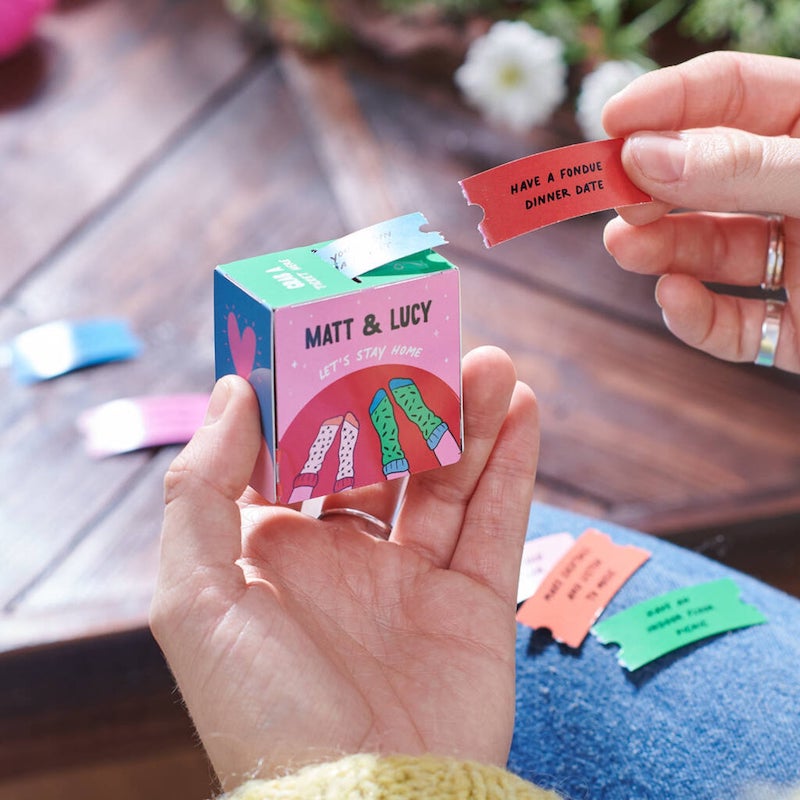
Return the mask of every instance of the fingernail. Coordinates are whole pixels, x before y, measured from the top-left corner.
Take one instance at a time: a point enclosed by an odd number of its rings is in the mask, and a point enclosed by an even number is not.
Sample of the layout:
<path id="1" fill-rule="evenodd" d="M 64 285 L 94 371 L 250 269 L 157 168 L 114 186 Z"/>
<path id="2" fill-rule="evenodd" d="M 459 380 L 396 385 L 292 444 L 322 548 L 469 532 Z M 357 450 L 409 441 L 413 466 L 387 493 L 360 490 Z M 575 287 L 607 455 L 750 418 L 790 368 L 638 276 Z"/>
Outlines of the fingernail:
<path id="1" fill-rule="evenodd" d="M 632 155 L 641 172 L 649 179 L 664 183 L 671 183 L 680 180 L 683 176 L 687 147 L 687 142 L 681 134 L 663 133 L 641 133 L 632 135 L 628 140 Z"/>
<path id="2" fill-rule="evenodd" d="M 211 425 L 221 418 L 228 403 L 230 393 L 230 389 L 226 380 L 220 379 L 216 384 L 210 397 L 203 425 Z"/>
<path id="3" fill-rule="evenodd" d="M 655 291 L 655 300 L 661 312 L 662 319 L 665 326 L 672 333 L 672 327 L 667 312 L 664 310 L 662 301 L 659 295 L 664 281 L 668 276 L 667 274 L 660 276 L 656 284 Z"/>
<path id="4" fill-rule="evenodd" d="M 655 293 L 654 291 L 655 300 L 659 308 L 663 308 L 662 303 L 659 297 L 659 289 L 663 281 L 667 276 L 665 275 L 661 275 L 658 280 L 655 287 Z"/>

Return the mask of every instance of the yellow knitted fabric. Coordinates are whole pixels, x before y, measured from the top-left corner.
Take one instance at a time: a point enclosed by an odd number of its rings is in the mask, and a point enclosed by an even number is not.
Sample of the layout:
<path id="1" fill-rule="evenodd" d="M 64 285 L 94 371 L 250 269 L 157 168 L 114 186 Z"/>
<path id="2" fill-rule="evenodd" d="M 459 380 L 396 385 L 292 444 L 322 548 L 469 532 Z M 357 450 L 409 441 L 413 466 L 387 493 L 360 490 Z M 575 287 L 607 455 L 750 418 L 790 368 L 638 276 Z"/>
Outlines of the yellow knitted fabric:
<path id="1" fill-rule="evenodd" d="M 418 800 L 425 798 L 436 800 L 560 800 L 555 793 L 538 788 L 503 769 L 473 762 L 430 756 L 380 756 L 361 754 L 346 757 L 334 762 L 308 766 L 293 774 L 270 780 L 251 780 L 225 796 L 225 800 Z"/>

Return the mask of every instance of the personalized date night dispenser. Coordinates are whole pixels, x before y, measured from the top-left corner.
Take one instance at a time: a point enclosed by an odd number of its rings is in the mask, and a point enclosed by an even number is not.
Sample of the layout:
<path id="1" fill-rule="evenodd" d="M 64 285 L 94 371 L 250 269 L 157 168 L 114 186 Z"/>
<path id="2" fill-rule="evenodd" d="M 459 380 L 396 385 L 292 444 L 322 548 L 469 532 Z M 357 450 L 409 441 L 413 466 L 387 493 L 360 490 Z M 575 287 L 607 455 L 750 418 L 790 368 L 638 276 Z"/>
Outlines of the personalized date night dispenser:
<path id="1" fill-rule="evenodd" d="M 438 233 L 419 230 L 428 221 L 420 214 L 411 214 L 356 232 L 340 239 L 255 257 L 217 267 L 214 280 L 216 378 L 235 372 L 249 380 L 259 399 L 263 437 L 261 454 L 250 484 L 269 501 L 291 503 L 397 478 L 458 461 L 462 447 L 459 272 L 431 247 L 447 243 Z"/>

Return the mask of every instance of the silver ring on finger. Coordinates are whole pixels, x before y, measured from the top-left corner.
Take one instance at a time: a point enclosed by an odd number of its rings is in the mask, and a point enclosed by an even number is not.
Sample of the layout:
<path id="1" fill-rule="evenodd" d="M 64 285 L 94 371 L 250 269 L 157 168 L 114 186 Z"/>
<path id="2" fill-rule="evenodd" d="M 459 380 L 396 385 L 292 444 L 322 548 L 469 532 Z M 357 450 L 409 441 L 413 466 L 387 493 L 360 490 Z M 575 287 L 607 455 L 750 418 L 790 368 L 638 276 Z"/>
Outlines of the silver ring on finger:
<path id="1" fill-rule="evenodd" d="M 784 302 L 776 300 L 766 300 L 765 315 L 761 330 L 761 339 L 758 352 L 754 363 L 761 366 L 773 367 L 779 339 Z"/>
<path id="2" fill-rule="evenodd" d="M 768 216 L 768 240 L 767 255 L 764 276 L 761 286 L 762 290 L 769 291 L 780 290 L 783 286 L 783 276 L 785 243 L 784 220 L 783 216 L 774 214 Z"/>
<path id="3" fill-rule="evenodd" d="M 369 513 L 358 509 L 346 507 L 324 509 L 317 517 L 321 520 L 335 516 L 349 516 L 357 519 L 373 529 L 364 531 L 364 532 L 382 539 L 388 540 L 393 529 L 391 525 Z"/>

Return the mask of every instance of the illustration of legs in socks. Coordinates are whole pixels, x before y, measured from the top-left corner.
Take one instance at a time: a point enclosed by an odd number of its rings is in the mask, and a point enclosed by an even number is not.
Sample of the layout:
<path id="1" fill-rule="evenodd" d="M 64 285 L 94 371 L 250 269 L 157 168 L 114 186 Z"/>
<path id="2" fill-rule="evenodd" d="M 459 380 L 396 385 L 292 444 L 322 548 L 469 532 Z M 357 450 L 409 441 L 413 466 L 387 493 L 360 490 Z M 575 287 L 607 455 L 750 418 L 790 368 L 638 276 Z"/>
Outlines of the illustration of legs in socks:
<path id="1" fill-rule="evenodd" d="M 348 412 L 345 416 L 342 425 L 339 446 L 339 464 L 336 479 L 334 485 L 334 492 L 339 492 L 353 487 L 355 475 L 354 458 L 355 448 L 359 432 L 359 422 L 352 413 Z"/>
<path id="2" fill-rule="evenodd" d="M 389 383 L 392 394 L 398 404 L 412 423 L 416 425 L 425 439 L 428 446 L 434 453 L 440 464 L 449 464 L 457 461 L 460 455 L 460 448 L 449 429 L 448 425 L 427 406 L 422 397 L 417 386 L 412 380 L 405 378 L 393 378 Z"/>
<path id="3" fill-rule="evenodd" d="M 399 433 L 392 404 L 385 390 L 381 388 L 375 394 L 369 408 L 370 417 L 380 441 L 384 476 L 388 479 L 403 477 L 409 475 L 409 466 L 399 440 Z"/>
<path id="4" fill-rule="evenodd" d="M 303 467 L 294 480 L 292 493 L 289 499 L 290 503 L 303 501 L 310 498 L 317 484 L 320 471 L 326 456 L 336 436 L 338 430 L 343 421 L 342 415 L 325 420 L 321 425 L 318 433 L 309 449 L 308 458 Z"/>

